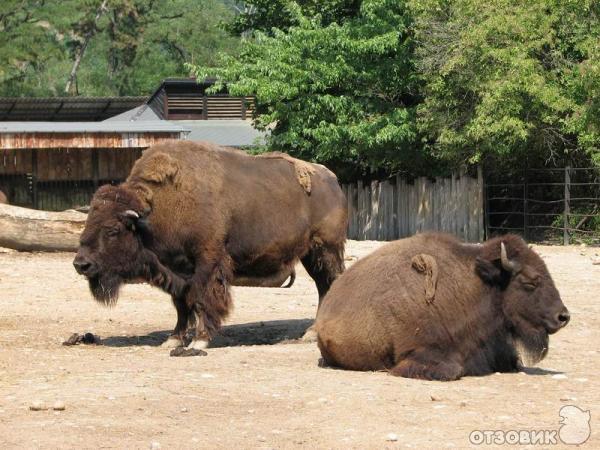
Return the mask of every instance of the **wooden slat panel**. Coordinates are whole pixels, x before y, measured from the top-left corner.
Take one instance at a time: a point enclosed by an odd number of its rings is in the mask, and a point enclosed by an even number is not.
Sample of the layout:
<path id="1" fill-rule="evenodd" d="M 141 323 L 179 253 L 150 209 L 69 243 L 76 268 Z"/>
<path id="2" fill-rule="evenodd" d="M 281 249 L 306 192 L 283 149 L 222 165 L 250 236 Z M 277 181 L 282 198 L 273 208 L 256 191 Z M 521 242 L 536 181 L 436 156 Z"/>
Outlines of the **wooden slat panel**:
<path id="1" fill-rule="evenodd" d="M 367 239 L 390 240 L 410 236 L 418 232 L 429 231 L 440 231 L 449 232 L 463 239 L 473 242 L 481 241 L 483 237 L 483 181 L 480 173 L 477 179 L 466 176 L 447 178 L 439 178 L 434 181 L 424 178 L 418 178 L 411 184 L 398 176 L 393 184 L 388 181 L 380 182 L 375 181 L 367 184 L 360 182 L 343 186 L 347 199 L 349 217 L 348 236 L 354 239 Z"/>

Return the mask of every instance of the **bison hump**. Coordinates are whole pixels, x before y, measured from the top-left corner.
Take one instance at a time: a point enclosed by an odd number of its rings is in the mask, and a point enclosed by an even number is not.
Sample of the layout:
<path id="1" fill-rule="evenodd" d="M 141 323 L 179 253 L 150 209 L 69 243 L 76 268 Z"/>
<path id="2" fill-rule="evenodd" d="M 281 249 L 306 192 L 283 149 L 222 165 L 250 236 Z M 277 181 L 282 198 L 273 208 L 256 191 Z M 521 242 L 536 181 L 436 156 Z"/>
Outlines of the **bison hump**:
<path id="1" fill-rule="evenodd" d="M 284 153 L 278 152 L 273 152 L 260 155 L 256 158 L 275 159 L 280 159 L 292 164 L 294 168 L 297 180 L 306 193 L 310 195 L 312 188 L 311 176 L 317 171 L 314 164 L 294 158 Z"/>
<path id="2" fill-rule="evenodd" d="M 145 181 L 163 184 L 164 183 L 171 182 L 176 185 L 179 184 L 180 172 L 181 168 L 179 162 L 167 153 L 157 152 L 137 161 L 132 170 L 129 179 L 139 179 Z"/>

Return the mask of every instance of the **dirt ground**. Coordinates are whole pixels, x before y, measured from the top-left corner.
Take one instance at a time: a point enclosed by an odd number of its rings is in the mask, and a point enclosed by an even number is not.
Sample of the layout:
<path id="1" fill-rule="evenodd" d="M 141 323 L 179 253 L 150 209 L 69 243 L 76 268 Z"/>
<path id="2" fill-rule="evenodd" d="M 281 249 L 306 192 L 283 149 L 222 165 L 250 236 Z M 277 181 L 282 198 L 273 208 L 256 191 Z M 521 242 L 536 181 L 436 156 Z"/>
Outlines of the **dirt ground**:
<path id="1" fill-rule="evenodd" d="M 317 345 L 295 341 L 310 324 L 316 311 L 317 295 L 313 283 L 301 268 L 292 289 L 234 288 L 235 309 L 223 334 L 204 357 L 175 358 L 159 346 L 175 323 L 175 312 L 167 295 L 145 285 L 126 286 L 115 309 L 106 309 L 91 299 L 85 280 L 73 271 L 71 254 L 0 253 L 0 448 L 144 448 L 341 448 L 467 448 L 472 430 L 558 430 L 560 408 L 567 404 L 591 411 L 591 436 L 583 448 L 600 448 L 600 265 L 591 264 L 600 249 L 539 246 L 536 250 L 543 255 L 573 318 L 568 327 L 552 337 L 549 356 L 536 367 L 520 374 L 500 374 L 445 383 L 394 378 L 384 373 L 363 373 L 319 368 Z M 62 346 L 62 342 L 75 332 L 88 332 L 101 336 L 103 345 Z M 363 257 L 381 243 L 350 241 L 346 250 L 350 257 Z M 63 402 L 66 410 L 29 410 L 37 402 L 51 407 L 55 402 Z M 562 444 L 544 446 L 560 448 Z"/>

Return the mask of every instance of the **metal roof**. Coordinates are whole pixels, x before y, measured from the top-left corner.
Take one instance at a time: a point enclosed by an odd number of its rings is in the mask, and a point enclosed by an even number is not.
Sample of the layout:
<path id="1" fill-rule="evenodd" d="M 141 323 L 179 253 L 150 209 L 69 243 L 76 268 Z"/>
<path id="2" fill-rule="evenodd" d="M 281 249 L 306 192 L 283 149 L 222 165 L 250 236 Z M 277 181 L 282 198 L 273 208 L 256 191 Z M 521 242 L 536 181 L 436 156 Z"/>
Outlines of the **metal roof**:
<path id="1" fill-rule="evenodd" d="M 0 121 L 98 121 L 111 117 L 145 103 L 148 97 L 144 96 L 134 97 L 46 97 L 40 98 L 0 97 Z"/>
<path id="2" fill-rule="evenodd" d="M 145 104 L 132 109 L 110 118 L 106 119 L 105 118 L 105 122 L 120 121 L 158 121 L 163 120 L 147 105 Z"/>
<path id="3" fill-rule="evenodd" d="M 129 133 L 174 132 L 185 133 L 189 131 L 189 127 L 162 120 L 156 120 L 152 121 L 114 121 L 92 122 L 0 122 L 0 134 L 13 133 Z"/>
<path id="4" fill-rule="evenodd" d="M 187 140 L 198 141 L 209 141 L 226 146 L 241 147 L 252 146 L 264 143 L 267 135 L 266 133 L 255 129 L 252 125 L 250 121 L 242 120 L 218 120 L 213 121 L 199 120 L 178 120 L 176 123 L 181 125 L 190 130 L 186 138 Z"/>

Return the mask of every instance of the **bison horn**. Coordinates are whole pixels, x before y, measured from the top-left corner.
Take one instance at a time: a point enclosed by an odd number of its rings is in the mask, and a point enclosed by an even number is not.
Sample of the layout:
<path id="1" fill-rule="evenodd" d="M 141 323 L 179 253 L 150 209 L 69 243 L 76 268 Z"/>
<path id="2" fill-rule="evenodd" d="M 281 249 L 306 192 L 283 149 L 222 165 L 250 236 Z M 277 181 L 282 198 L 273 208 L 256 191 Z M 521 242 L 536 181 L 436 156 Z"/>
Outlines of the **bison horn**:
<path id="1" fill-rule="evenodd" d="M 501 263 L 503 268 L 507 271 L 512 273 L 516 273 L 520 271 L 520 264 L 515 261 L 511 261 L 508 257 L 506 248 L 504 242 L 501 242 Z"/>
<path id="2" fill-rule="evenodd" d="M 132 210 L 127 210 L 122 214 L 125 216 L 126 216 L 138 219 L 140 218 L 139 214 L 136 211 Z"/>

